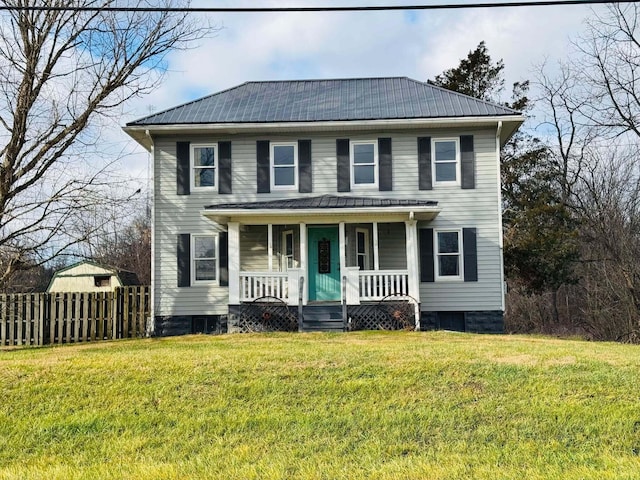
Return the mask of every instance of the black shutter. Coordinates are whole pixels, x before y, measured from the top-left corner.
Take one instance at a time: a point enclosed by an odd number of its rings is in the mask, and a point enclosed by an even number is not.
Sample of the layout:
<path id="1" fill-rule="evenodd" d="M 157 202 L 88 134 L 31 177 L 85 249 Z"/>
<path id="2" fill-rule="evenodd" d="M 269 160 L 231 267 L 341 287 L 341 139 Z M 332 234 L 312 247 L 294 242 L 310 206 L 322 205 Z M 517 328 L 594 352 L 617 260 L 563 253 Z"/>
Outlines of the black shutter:
<path id="1" fill-rule="evenodd" d="M 431 147 L 431 137 L 418 137 L 417 141 L 418 145 L 418 158 L 419 180 L 419 190 L 429 190 L 433 189 L 432 182 Z"/>
<path id="2" fill-rule="evenodd" d="M 191 273 L 190 269 L 191 265 L 190 256 L 190 234 L 178 234 L 177 239 L 177 287 L 188 287 L 191 283 Z"/>
<path id="3" fill-rule="evenodd" d="M 338 192 L 350 192 L 350 164 L 349 139 L 337 139 L 336 142 L 337 168 L 337 188 Z"/>
<path id="4" fill-rule="evenodd" d="M 464 266 L 464 280 L 465 282 L 478 280 L 477 271 L 477 241 L 476 228 L 463 228 L 463 244 Z"/>
<path id="5" fill-rule="evenodd" d="M 379 169 L 379 191 L 392 191 L 392 142 L 391 138 L 379 138 L 378 141 Z"/>
<path id="6" fill-rule="evenodd" d="M 176 142 L 176 155 L 177 161 L 176 165 L 177 167 L 176 171 L 177 181 L 177 195 L 190 195 L 190 171 L 189 173 L 190 166 L 190 142 Z"/>
<path id="7" fill-rule="evenodd" d="M 232 194 L 232 169 L 231 146 L 231 141 L 218 142 L 218 166 L 219 170 L 218 177 L 219 184 L 218 191 L 221 194 Z"/>
<path id="8" fill-rule="evenodd" d="M 219 235 L 219 286 L 228 286 L 229 279 L 228 268 L 228 232 L 221 232 Z"/>
<path id="9" fill-rule="evenodd" d="M 475 189 L 475 170 L 474 139 L 472 135 L 464 135 L 460 137 L 461 161 L 461 189 Z"/>
<path id="10" fill-rule="evenodd" d="M 435 278 L 434 277 L 435 273 L 434 266 L 434 230 L 431 228 L 419 229 L 419 244 L 420 250 L 419 254 L 420 260 L 420 282 L 434 282 Z"/>
<path id="11" fill-rule="evenodd" d="M 298 140 L 298 163 L 299 189 L 299 193 L 312 193 L 312 172 L 311 149 L 311 140 Z"/>
<path id="12" fill-rule="evenodd" d="M 270 193 L 270 141 L 257 141 L 256 147 L 257 151 L 257 193 Z"/>

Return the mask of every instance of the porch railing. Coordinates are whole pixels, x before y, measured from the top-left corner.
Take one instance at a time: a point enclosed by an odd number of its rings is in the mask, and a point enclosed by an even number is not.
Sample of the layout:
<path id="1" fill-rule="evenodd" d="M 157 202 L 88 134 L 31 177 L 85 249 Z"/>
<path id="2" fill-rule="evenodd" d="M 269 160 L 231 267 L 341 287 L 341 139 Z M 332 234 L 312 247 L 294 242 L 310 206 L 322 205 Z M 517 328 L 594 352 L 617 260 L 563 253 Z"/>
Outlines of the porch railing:
<path id="1" fill-rule="evenodd" d="M 408 295 L 409 291 L 408 271 L 404 270 L 363 271 L 358 271 L 359 295 L 361 301 L 372 301 L 379 300 L 389 295 L 397 294 L 398 295 Z"/>
<path id="2" fill-rule="evenodd" d="M 240 302 L 252 301 L 258 298 L 266 296 L 276 297 L 286 301 L 289 296 L 289 274 L 286 272 L 240 272 Z"/>

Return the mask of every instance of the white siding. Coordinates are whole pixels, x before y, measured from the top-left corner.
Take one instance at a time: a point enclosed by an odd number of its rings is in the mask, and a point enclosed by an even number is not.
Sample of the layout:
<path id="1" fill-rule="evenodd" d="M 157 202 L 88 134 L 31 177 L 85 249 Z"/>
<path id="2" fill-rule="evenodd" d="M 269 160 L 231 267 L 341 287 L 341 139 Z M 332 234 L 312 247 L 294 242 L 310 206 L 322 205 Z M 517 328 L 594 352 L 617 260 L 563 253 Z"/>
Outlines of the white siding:
<path id="1" fill-rule="evenodd" d="M 495 131 L 491 129 L 479 130 L 426 129 L 399 133 L 379 132 L 331 134 L 238 136 L 190 136 L 156 138 L 154 168 L 155 188 L 154 194 L 156 255 L 154 284 L 156 315 L 222 314 L 227 312 L 228 288 L 209 285 L 177 288 L 176 236 L 180 233 L 198 234 L 215 231 L 218 227 L 201 215 L 204 206 L 217 203 L 263 201 L 280 198 L 337 194 L 336 165 L 336 138 L 373 139 L 380 137 L 392 137 L 393 164 L 393 191 L 359 190 L 345 195 L 436 200 L 442 211 L 433 222 L 421 222 L 418 227 L 449 228 L 476 227 L 478 232 L 478 282 L 448 282 L 422 283 L 420 290 L 423 310 L 450 311 L 473 310 L 500 310 L 502 305 L 501 290 L 498 178 Z M 419 191 L 418 183 L 417 136 L 456 136 L 473 133 L 476 158 L 476 189 L 463 191 L 460 187 L 435 187 L 432 191 Z M 256 194 L 256 143 L 258 139 L 276 141 L 312 139 L 313 193 L 282 192 L 263 194 Z M 176 195 L 176 141 L 213 142 L 226 140 L 232 141 L 233 195 L 222 195 L 215 193 L 197 192 L 187 196 Z M 400 255 L 392 263 L 394 268 L 405 268 L 406 261 L 400 266 Z M 243 251 L 248 247 L 243 240 Z M 243 269 L 251 265 L 243 263 Z"/>

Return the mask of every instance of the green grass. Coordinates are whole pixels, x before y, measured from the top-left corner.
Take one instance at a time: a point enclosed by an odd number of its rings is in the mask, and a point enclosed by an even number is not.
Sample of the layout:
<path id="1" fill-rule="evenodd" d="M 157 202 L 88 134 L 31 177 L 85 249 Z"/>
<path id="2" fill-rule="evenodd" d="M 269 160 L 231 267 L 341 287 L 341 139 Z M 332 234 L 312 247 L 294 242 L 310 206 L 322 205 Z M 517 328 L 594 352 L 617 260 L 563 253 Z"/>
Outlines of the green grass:
<path id="1" fill-rule="evenodd" d="M 186 479 L 191 478 L 268 479 L 640 479 L 640 347 L 528 337 L 396 332 L 392 333 L 232 335 L 125 341 L 101 344 L 0 351 L 0 479 Z"/>

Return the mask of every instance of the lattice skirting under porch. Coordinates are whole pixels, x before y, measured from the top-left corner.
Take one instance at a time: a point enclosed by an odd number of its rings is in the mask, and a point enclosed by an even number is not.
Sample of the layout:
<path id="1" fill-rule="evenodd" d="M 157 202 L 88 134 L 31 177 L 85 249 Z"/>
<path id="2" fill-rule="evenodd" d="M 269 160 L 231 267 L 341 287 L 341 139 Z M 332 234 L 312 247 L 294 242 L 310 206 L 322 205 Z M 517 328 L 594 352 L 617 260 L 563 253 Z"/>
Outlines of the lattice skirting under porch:
<path id="1" fill-rule="evenodd" d="M 347 314 L 349 318 L 349 330 L 415 330 L 415 309 L 414 304 L 408 301 L 400 301 L 394 302 L 386 301 L 373 304 L 352 305 L 347 307 Z"/>
<path id="2" fill-rule="evenodd" d="M 298 326 L 297 309 L 293 311 L 287 305 L 282 302 L 272 301 L 264 302 L 253 302 L 241 304 L 233 309 L 230 313 L 235 325 L 235 331 L 242 333 L 280 331 L 298 331 Z"/>

